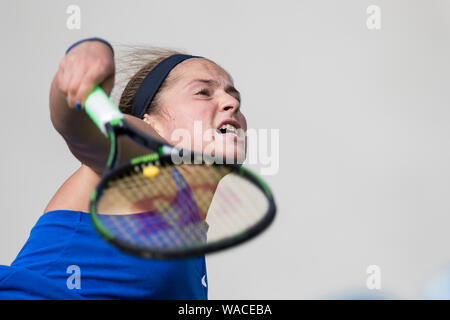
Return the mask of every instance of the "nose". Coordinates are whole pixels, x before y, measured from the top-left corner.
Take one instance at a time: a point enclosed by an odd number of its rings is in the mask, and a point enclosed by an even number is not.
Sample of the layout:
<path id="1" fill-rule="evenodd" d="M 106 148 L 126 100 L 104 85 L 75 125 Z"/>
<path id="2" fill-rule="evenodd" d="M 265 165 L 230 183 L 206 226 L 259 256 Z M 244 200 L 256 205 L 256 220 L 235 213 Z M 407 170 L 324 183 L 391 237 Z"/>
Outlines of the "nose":
<path id="1" fill-rule="evenodd" d="M 220 99 L 219 107 L 220 111 L 225 112 L 229 112 L 234 113 L 238 111 L 240 107 L 240 101 L 235 97 L 227 93 L 223 92 L 223 93 Z"/>

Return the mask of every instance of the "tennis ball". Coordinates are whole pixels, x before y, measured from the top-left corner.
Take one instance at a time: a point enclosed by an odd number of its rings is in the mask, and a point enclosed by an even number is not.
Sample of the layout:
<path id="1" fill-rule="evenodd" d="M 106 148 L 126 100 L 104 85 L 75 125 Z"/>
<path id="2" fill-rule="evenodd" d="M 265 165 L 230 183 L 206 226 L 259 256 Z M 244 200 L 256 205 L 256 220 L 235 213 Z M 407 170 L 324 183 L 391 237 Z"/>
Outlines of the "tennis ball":
<path id="1" fill-rule="evenodd" d="M 158 167 L 153 165 L 149 165 L 143 169 L 143 172 L 144 176 L 151 178 L 152 178 L 158 175 L 160 170 L 159 169 Z"/>

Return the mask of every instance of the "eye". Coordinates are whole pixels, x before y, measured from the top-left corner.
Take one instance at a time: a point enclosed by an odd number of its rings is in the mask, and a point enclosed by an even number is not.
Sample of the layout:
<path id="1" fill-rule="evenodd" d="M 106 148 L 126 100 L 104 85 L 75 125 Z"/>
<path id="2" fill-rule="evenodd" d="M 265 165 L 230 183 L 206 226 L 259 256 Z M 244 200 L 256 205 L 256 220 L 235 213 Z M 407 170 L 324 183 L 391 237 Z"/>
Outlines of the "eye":
<path id="1" fill-rule="evenodd" d="M 209 93 L 208 89 L 202 88 L 204 89 L 201 89 L 198 93 L 197 91 L 196 95 L 209 95 Z"/>

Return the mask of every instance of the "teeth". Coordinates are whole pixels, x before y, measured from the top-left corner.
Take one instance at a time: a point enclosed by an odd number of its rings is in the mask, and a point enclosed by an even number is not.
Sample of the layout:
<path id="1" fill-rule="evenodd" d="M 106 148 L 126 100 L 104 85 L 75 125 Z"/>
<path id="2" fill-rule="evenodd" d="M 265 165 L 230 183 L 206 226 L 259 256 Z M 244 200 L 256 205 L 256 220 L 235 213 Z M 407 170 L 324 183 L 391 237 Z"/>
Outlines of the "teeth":
<path id="1" fill-rule="evenodd" d="M 230 124 L 224 124 L 226 125 L 222 125 L 219 129 L 221 132 L 222 133 L 230 133 L 237 134 L 237 130 L 236 127 Z"/>

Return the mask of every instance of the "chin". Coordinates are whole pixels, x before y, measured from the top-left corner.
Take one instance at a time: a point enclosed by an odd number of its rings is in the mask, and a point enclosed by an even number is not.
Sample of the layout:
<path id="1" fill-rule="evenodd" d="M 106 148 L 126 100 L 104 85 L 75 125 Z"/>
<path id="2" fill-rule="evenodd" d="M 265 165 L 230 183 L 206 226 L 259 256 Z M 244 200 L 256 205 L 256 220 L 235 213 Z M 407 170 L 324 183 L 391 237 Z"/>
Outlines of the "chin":
<path id="1" fill-rule="evenodd" d="M 222 148 L 218 148 L 214 150 L 214 156 L 215 162 L 221 164 L 221 163 L 232 164 L 243 164 L 246 158 L 246 151 L 245 146 L 236 144 L 232 146 L 228 145 L 226 147 Z"/>

